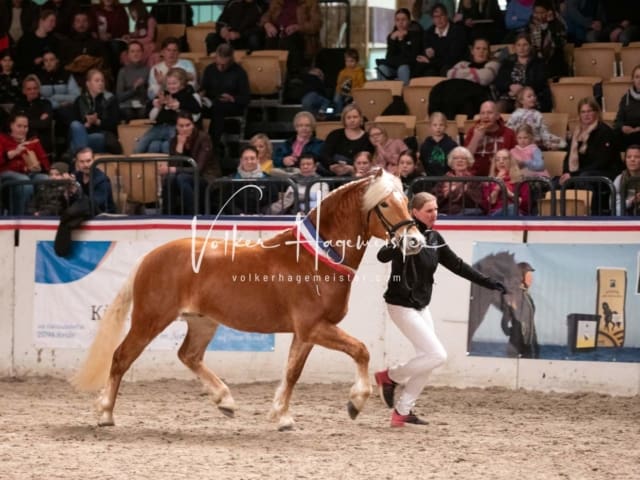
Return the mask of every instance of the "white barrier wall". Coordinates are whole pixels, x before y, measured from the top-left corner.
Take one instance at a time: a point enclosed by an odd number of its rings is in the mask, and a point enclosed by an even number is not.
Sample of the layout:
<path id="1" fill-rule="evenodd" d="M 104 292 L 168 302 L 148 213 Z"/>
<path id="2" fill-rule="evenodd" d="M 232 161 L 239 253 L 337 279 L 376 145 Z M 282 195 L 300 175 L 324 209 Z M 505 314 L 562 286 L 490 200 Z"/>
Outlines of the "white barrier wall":
<path id="1" fill-rule="evenodd" d="M 438 333 L 449 354 L 448 363 L 433 373 L 432 383 L 437 385 L 521 388 L 550 391 L 589 391 L 625 395 L 640 394 L 640 363 L 612 363 L 476 357 L 466 355 L 467 324 L 470 286 L 468 282 L 440 267 L 438 271 L 431 309 Z M 0 375 L 8 376 L 51 375 L 66 378 L 79 364 L 85 352 L 79 349 L 41 348 L 34 347 L 34 282 L 36 241 L 54 239 L 56 222 L 31 220 L 20 222 L 0 221 Z M 585 243 L 640 244 L 640 222 L 509 222 L 484 220 L 476 222 L 440 221 L 439 228 L 450 246 L 466 261 L 471 261 L 474 242 L 522 243 L 525 238 L 530 243 Z M 369 248 L 358 272 L 359 278 L 353 285 L 348 314 L 340 326 L 365 343 L 371 354 L 371 371 L 407 358 L 410 346 L 387 317 L 382 296 L 390 266 L 381 264 L 375 258 L 376 248 Z M 277 334 L 274 352 L 207 352 L 206 363 L 230 383 L 279 380 L 287 358 L 290 335 Z M 147 240 L 159 243 L 190 235 L 190 221 L 154 219 L 127 219 L 111 221 L 92 221 L 75 236 L 75 240 Z M 353 361 L 342 353 L 315 347 L 300 379 L 306 382 L 352 381 L 355 371 Z M 130 380 L 165 378 L 192 378 L 192 374 L 178 360 L 175 351 L 148 350 L 136 361 L 126 378 Z M 286 219 L 257 220 L 248 217 L 230 223 L 241 225 L 241 237 L 258 239 L 290 224 Z M 55 304 L 51 308 L 65 309 L 65 305 Z M 15 229 L 20 229 L 17 247 Z M 633 317 L 638 321 L 637 311 Z"/>

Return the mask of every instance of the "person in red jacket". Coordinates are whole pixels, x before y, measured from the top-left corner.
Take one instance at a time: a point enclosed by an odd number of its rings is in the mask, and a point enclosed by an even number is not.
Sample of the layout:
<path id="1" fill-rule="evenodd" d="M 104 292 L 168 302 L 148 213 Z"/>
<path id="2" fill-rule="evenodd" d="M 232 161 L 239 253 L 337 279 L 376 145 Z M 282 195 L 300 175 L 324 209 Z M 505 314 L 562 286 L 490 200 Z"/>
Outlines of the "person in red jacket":
<path id="1" fill-rule="evenodd" d="M 25 113 L 17 112 L 11 115 L 9 122 L 9 134 L 0 133 L 0 178 L 1 182 L 14 181 L 23 181 L 47 179 L 46 171 L 49 167 L 49 162 L 46 154 L 38 138 L 28 136 L 29 120 Z M 8 204 L 10 215 L 24 215 L 26 207 L 33 194 L 33 185 L 17 185 L 9 189 L 10 197 Z"/>
<path id="2" fill-rule="evenodd" d="M 477 176 L 487 176 L 492 158 L 498 150 L 505 149 L 509 150 L 516 146 L 516 140 L 515 133 L 509 128 L 505 126 L 494 101 L 487 101 L 481 104 L 478 121 L 466 134 L 464 140 L 464 146 L 474 155 L 475 161 L 472 169 L 472 173 Z"/>

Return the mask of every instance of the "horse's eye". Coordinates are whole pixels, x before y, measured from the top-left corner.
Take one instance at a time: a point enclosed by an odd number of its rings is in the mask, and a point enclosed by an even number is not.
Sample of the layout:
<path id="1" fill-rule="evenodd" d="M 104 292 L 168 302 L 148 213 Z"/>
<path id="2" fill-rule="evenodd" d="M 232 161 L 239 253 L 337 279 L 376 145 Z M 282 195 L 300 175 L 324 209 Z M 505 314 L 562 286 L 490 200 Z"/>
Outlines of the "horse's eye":
<path id="1" fill-rule="evenodd" d="M 380 205 L 383 208 L 387 208 L 389 206 L 387 202 L 381 202 Z"/>

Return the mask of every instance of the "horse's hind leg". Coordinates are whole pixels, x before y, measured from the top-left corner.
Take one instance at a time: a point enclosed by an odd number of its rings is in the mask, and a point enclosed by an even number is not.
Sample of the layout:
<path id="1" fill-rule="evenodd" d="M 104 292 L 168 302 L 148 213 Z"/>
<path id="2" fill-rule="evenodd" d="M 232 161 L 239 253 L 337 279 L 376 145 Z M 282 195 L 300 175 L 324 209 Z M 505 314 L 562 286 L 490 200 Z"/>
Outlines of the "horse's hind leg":
<path id="1" fill-rule="evenodd" d="M 368 371 L 369 356 L 369 352 L 364 344 L 348 334 L 335 325 L 326 323 L 318 323 L 307 336 L 306 341 L 323 346 L 330 349 L 344 352 L 353 358 L 357 365 L 357 370 L 356 381 L 350 391 L 350 399 L 347 406 L 350 417 L 355 419 L 364 406 L 371 393 L 371 388 Z"/>
<path id="2" fill-rule="evenodd" d="M 270 418 L 278 421 L 278 428 L 280 431 L 289 430 L 293 427 L 294 421 L 292 417 L 289 413 L 289 404 L 293 389 L 296 383 L 299 378 L 305 363 L 314 344 L 304 342 L 296 335 L 294 335 L 290 348 L 287 366 L 285 374 L 281 382 L 276 391 L 270 413 Z"/>
<path id="3" fill-rule="evenodd" d="M 116 398 L 122 378 L 131 365 L 149 343 L 171 323 L 175 317 L 167 315 L 163 318 L 156 317 L 157 321 L 143 323 L 143 318 L 133 305 L 131 329 L 113 355 L 109 378 L 104 390 L 98 400 L 98 409 L 101 416 L 98 423 L 99 426 L 114 426 L 113 412 Z"/>
<path id="4" fill-rule="evenodd" d="M 214 373 L 206 367 L 203 360 L 207 345 L 209 344 L 217 329 L 218 324 L 210 318 L 201 316 L 190 315 L 184 317 L 188 325 L 188 331 L 183 343 L 178 352 L 178 356 L 185 365 L 196 374 L 212 396 L 213 400 L 217 405 L 219 410 L 224 414 L 230 417 L 233 417 L 236 406 L 229 390 L 225 383 Z"/>

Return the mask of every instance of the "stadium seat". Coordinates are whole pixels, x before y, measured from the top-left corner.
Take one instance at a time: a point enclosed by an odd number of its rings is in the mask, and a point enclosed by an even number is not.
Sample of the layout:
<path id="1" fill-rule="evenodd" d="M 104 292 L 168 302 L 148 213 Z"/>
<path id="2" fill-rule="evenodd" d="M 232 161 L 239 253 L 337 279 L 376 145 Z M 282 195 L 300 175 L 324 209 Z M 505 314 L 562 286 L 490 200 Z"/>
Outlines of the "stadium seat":
<path id="1" fill-rule="evenodd" d="M 428 76 L 424 77 L 419 77 L 411 78 L 409 82 L 409 86 L 421 86 L 432 87 L 441 82 L 442 81 L 447 79 L 446 77 L 434 76 Z"/>
<path id="2" fill-rule="evenodd" d="M 406 132 L 404 136 L 398 138 L 403 138 L 415 135 L 416 116 L 412 115 L 387 115 L 385 116 L 379 116 L 374 119 L 374 122 L 382 124 L 389 123 L 403 123 L 406 128 Z"/>
<path id="3" fill-rule="evenodd" d="M 394 80 L 376 80 L 372 81 L 366 81 L 363 88 L 380 89 L 390 89 L 392 96 L 402 96 L 402 91 L 404 86 L 402 81 Z"/>
<path id="4" fill-rule="evenodd" d="M 198 53 L 205 57 L 207 54 L 206 42 L 205 41 L 208 34 L 216 32 L 214 27 L 202 26 L 186 27 L 186 38 L 190 53 Z"/>
<path id="5" fill-rule="evenodd" d="M 545 169 L 547 170 L 552 178 L 561 176 L 563 172 L 563 166 L 565 157 L 566 159 L 567 152 L 563 151 L 542 151 Z"/>
<path id="6" fill-rule="evenodd" d="M 568 124 L 569 118 L 569 114 L 565 112 L 560 112 L 556 113 L 552 112 L 543 112 L 542 115 L 544 123 L 548 127 L 549 132 L 561 138 L 566 139 L 567 135 Z"/>
<path id="7" fill-rule="evenodd" d="M 581 47 L 574 50 L 574 76 L 581 76 L 594 75 L 606 79 L 618 76 L 617 61 L 615 51 L 611 48 L 587 48 Z"/>
<path id="8" fill-rule="evenodd" d="M 575 82 L 563 81 L 565 82 L 551 83 L 550 85 L 553 101 L 553 112 L 560 113 L 567 113 L 570 119 L 578 116 L 578 103 L 582 98 L 594 96 L 593 84 L 589 83 Z"/>
<path id="9" fill-rule="evenodd" d="M 325 121 L 323 122 L 317 122 L 315 132 L 316 137 L 321 140 L 325 140 L 329 133 L 337 129 L 343 128 L 342 122 L 338 121 Z"/>
<path id="10" fill-rule="evenodd" d="M 393 102 L 393 96 L 391 90 L 388 88 L 356 88 L 352 90 L 354 102 L 362 111 L 364 116 L 367 120 L 376 118 L 378 116 Z"/>
<path id="11" fill-rule="evenodd" d="M 185 24 L 158 24 L 156 34 L 156 44 L 159 50 L 164 39 L 171 37 L 180 38 L 184 36 L 185 32 Z"/>
<path id="12" fill-rule="evenodd" d="M 419 119 L 423 119 L 427 118 L 429 101 L 429 95 L 432 87 L 428 86 L 412 85 L 403 87 L 403 99 L 409 114 L 415 116 Z"/>
<path id="13" fill-rule="evenodd" d="M 619 68 L 620 70 L 620 75 L 625 76 L 631 76 L 632 71 L 634 67 L 640 64 L 640 44 L 636 46 L 631 46 L 631 43 L 630 46 L 622 48 L 619 54 L 620 60 Z"/>
<path id="14" fill-rule="evenodd" d="M 616 78 L 604 81 L 602 85 L 603 99 L 603 112 L 617 112 L 618 107 L 621 99 L 631 86 L 631 77 L 616 77 Z"/>

